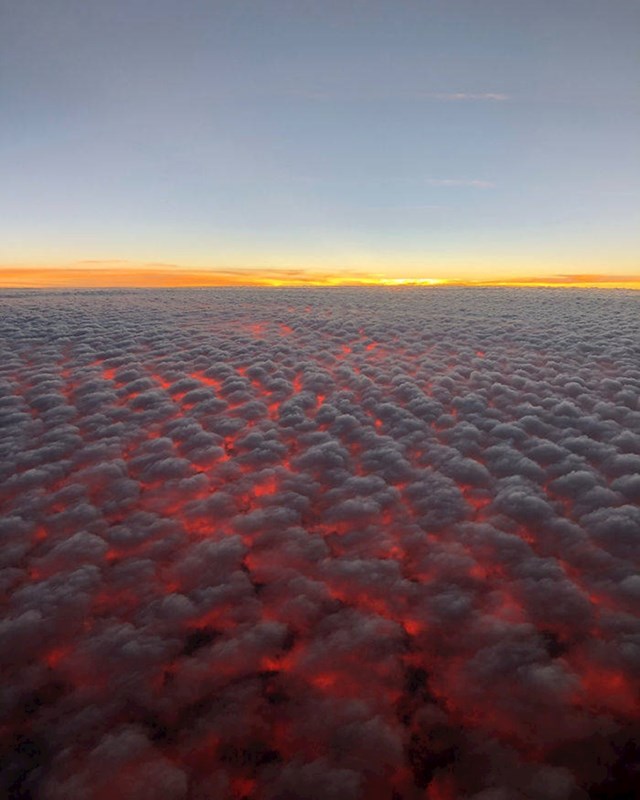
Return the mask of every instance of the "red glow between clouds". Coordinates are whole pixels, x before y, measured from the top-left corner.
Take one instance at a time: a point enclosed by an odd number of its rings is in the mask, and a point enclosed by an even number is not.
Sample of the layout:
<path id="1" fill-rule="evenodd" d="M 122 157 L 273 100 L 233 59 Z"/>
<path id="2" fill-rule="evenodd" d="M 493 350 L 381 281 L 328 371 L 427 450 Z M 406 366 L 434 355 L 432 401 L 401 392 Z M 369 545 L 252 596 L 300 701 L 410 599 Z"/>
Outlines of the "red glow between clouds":
<path id="1" fill-rule="evenodd" d="M 291 293 L 267 305 L 258 293 L 231 314 L 221 298 L 194 293 L 188 324 L 181 316 L 185 296 L 124 295 L 117 323 L 111 297 L 24 296 L 2 323 L 14 340 L 1 369 L 13 433 L 0 496 L 9 544 L 2 584 L 7 611 L 4 679 L 17 687 L 1 733 L 6 756 L 22 766 L 20 743 L 29 740 L 40 765 L 12 772 L 15 797 L 271 799 L 581 800 L 623 797 L 636 768 L 627 743 L 640 731 L 638 696 L 636 541 L 640 417 L 631 392 L 639 377 L 626 340 L 610 346 L 610 328 L 591 330 L 593 353 L 570 337 L 584 323 L 581 306 L 545 307 L 533 317 L 519 299 L 477 311 L 474 333 L 457 320 L 470 295 L 436 300 L 427 317 L 417 301 L 390 299 L 373 312 L 357 291 L 331 309 L 323 295 Z M 616 308 L 617 330 L 636 330 L 635 308 Z M 547 337 L 543 354 L 538 331 L 564 313 L 566 322 Z M 594 749 L 604 766 L 600 772 L 580 762 Z M 76 333 L 63 324 L 75 308 Z"/>

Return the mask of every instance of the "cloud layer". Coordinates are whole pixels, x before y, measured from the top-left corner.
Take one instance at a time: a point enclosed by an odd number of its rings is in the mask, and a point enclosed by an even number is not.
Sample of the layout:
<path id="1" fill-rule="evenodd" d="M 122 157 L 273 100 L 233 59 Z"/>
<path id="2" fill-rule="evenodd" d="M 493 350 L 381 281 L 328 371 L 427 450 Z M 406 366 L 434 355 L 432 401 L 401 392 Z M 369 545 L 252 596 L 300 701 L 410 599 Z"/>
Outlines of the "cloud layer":
<path id="1" fill-rule="evenodd" d="M 1 589 L 6 609 L 1 623 L 3 796 L 52 800 L 258 798 L 272 799 L 580 800 L 631 797 L 639 776 L 640 578 L 640 352 L 638 298 L 632 293 L 473 289 L 227 290 L 218 291 L 5 293 L 0 318 L 0 417 Z"/>

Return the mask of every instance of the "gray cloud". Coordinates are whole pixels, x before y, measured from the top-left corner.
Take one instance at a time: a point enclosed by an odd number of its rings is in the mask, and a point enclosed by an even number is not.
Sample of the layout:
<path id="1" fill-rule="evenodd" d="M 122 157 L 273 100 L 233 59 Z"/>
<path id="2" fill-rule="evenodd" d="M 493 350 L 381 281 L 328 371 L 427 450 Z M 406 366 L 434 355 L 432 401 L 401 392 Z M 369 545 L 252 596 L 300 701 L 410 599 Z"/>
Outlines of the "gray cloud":
<path id="1" fill-rule="evenodd" d="M 632 796 L 637 771 L 639 647 L 640 427 L 637 298 L 631 293 L 512 290 L 227 290 L 14 292 L 0 296 L 0 590 L 6 605 L 0 625 L 0 660 L 3 680 L 0 794 L 49 800 L 119 797 L 170 800 L 445 798 L 465 800 L 579 800 Z M 504 95 L 438 95 L 435 99 L 499 101 Z M 433 185 L 489 187 L 481 181 L 441 180 Z"/>

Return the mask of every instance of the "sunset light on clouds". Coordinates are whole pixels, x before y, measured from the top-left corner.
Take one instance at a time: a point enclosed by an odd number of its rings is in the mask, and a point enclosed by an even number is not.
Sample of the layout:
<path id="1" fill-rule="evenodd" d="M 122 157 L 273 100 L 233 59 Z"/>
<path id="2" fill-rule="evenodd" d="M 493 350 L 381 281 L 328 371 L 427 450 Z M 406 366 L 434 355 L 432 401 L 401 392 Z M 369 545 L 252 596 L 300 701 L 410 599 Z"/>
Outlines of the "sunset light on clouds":
<path id="1" fill-rule="evenodd" d="M 638 800 L 640 788 L 640 81 L 640 0 L 0 0 L 0 800 Z"/>

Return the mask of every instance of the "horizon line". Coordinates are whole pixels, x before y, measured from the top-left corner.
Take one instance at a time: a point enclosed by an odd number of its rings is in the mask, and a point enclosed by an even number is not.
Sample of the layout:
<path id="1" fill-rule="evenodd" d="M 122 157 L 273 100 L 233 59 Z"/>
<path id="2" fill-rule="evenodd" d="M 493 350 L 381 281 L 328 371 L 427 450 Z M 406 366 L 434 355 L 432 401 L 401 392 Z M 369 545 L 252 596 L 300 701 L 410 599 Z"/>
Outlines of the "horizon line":
<path id="1" fill-rule="evenodd" d="M 64 289 L 119 289 L 200 288 L 288 288 L 381 287 L 394 288 L 411 287 L 432 288 L 455 287 L 571 288 L 640 289 L 640 274 L 558 273 L 535 276 L 528 274 L 518 276 L 473 278 L 451 278 L 423 276 L 393 277 L 376 272 L 310 271 L 283 268 L 227 269 L 212 270 L 193 268 L 180 268 L 178 264 L 153 263 L 125 266 L 132 262 L 94 261 L 90 262 L 76 262 L 77 266 L 43 267 L 30 267 L 12 266 L 0 269 L 0 289 L 28 289 L 41 290 Z M 89 269 L 82 264 L 96 265 Z"/>

